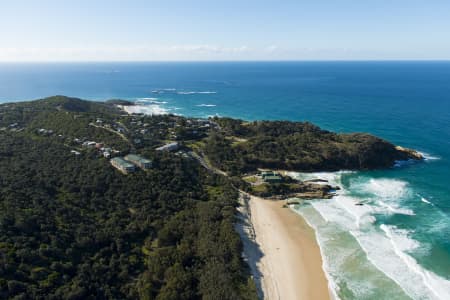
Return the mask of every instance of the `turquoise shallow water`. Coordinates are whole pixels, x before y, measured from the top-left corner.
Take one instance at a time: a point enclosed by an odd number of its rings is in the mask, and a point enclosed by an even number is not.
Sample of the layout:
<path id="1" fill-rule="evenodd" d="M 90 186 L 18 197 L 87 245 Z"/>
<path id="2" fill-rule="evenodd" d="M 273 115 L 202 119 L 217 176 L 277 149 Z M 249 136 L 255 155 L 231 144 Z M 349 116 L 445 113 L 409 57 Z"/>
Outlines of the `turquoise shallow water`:
<path id="1" fill-rule="evenodd" d="M 297 209 L 316 229 L 327 264 L 326 268 L 342 299 L 450 299 L 450 106 L 450 62 L 284 62 L 256 63 L 127 63 L 53 64 L 0 64 L 0 102 L 34 99 L 57 94 L 61 94 L 91 99 L 123 98 L 139 101 L 146 112 L 168 112 L 192 116 L 222 115 L 252 120 L 267 119 L 308 120 L 324 128 L 341 132 L 370 132 L 403 146 L 415 148 L 427 154 L 428 160 L 422 163 L 401 165 L 388 170 L 372 172 L 320 174 L 344 187 L 337 198 L 327 203 L 321 202 L 307 203 Z M 361 202 L 364 206 L 354 205 Z"/>

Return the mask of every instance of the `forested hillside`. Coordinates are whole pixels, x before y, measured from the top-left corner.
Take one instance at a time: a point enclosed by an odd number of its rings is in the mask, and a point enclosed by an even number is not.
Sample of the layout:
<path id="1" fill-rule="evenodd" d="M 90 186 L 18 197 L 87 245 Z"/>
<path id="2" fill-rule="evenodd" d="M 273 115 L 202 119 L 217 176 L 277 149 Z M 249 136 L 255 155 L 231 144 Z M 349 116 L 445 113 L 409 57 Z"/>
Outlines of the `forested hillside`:
<path id="1" fill-rule="evenodd" d="M 112 168 L 108 160 L 92 149 L 81 149 L 79 155 L 74 155 L 68 136 L 77 135 L 103 142 L 108 139 L 120 141 L 120 137 L 98 128 L 91 128 L 84 120 L 94 113 L 96 118 L 109 119 L 119 118 L 112 108 L 99 111 L 97 106 L 77 101 L 55 100 L 16 105 L 12 114 L 7 114 L 13 105 L 2 106 L 0 124 L 5 127 L 0 132 L 0 298 L 21 299 L 256 299 L 256 290 L 242 257 L 242 243 L 234 229 L 237 194 L 226 178 L 206 172 L 195 160 L 177 155 L 146 150 L 153 161 L 153 169 L 125 175 Z M 43 135 L 35 132 L 40 127 L 51 128 L 55 133 Z M 28 115 L 27 111 L 33 111 L 36 115 Z"/>

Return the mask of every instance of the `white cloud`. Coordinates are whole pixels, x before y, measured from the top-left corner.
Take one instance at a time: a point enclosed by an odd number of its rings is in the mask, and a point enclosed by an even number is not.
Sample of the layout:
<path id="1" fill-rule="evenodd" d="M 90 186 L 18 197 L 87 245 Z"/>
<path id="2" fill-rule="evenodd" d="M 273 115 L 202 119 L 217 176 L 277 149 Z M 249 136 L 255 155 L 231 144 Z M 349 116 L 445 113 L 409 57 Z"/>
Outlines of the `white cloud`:
<path id="1" fill-rule="evenodd" d="M 253 50 L 246 46 L 228 47 L 209 45 L 177 45 L 175 46 L 150 46 L 128 47 L 84 47 L 62 48 L 37 48 L 33 47 L 27 48 L 0 48 L 0 61 L 81 61 L 90 60 L 117 61 L 121 60 L 125 61 L 156 60 L 187 60 L 196 59 L 200 60 L 223 59 L 239 59 L 240 56 L 244 56 Z"/>

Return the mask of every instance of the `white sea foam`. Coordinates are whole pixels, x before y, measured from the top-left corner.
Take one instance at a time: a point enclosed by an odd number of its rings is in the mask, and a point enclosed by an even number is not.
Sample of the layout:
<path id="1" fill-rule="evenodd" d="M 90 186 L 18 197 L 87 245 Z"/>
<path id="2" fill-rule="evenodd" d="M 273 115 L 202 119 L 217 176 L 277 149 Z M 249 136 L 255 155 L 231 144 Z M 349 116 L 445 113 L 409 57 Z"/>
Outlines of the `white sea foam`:
<path id="1" fill-rule="evenodd" d="M 147 101 L 151 101 L 158 100 L 158 98 L 152 97 L 140 97 L 142 98 L 137 98 L 137 100 Z"/>
<path id="2" fill-rule="evenodd" d="M 164 108 L 159 105 L 131 105 L 129 106 L 122 106 L 122 109 L 125 111 L 129 114 L 136 114 L 155 115 L 162 115 L 167 114 L 170 112 L 168 110 Z"/>
<path id="3" fill-rule="evenodd" d="M 331 243 L 322 235 L 325 230 L 342 230 L 351 234 L 365 253 L 369 261 L 379 270 L 401 287 L 406 294 L 415 299 L 450 299 L 450 281 L 422 268 L 410 254 L 412 252 L 418 253 L 427 249 L 427 245 L 423 245 L 410 237 L 411 232 L 393 226 L 383 225 L 375 227 L 375 214 L 389 214 L 394 213 L 399 214 L 414 215 L 413 210 L 403 207 L 402 202 L 411 196 L 412 191 L 407 182 L 394 179 L 362 177 L 350 182 L 350 188 L 357 191 L 357 195 L 365 195 L 361 198 L 352 195 L 349 190 L 341 189 L 335 198 L 327 201 L 310 201 L 311 206 L 318 212 L 325 223 L 320 225 L 308 221 L 308 217 L 304 217 L 310 225 L 315 229 L 324 259 L 324 269 L 326 273 L 331 274 L 334 279 L 342 275 L 335 268 L 343 263 L 335 260 L 340 258 L 336 256 L 332 256 L 330 261 L 323 252 L 324 243 Z M 327 173 L 305 174 L 293 173 L 296 177 L 303 180 L 318 178 L 328 180 L 330 184 L 340 184 L 342 173 Z M 354 286 L 350 289 L 357 294 L 359 288 Z M 343 251 L 339 247 L 336 251 Z M 335 287 L 335 281 L 331 281 Z M 355 279 L 350 277 L 350 281 Z"/>
<path id="4" fill-rule="evenodd" d="M 415 299 L 425 299 L 426 293 L 423 293 L 424 289 L 421 279 L 411 273 L 407 266 L 405 266 L 403 262 L 396 254 L 389 239 L 385 236 L 374 229 L 367 232 L 355 231 L 350 231 L 366 254 L 369 261 L 376 267 L 399 285 L 407 294 Z"/>
<path id="5" fill-rule="evenodd" d="M 379 179 L 370 179 L 366 184 L 365 182 L 362 188 L 373 194 L 377 197 L 388 199 L 398 199 L 406 196 L 408 183 L 404 181 L 393 179 L 387 179 L 381 178 Z"/>
<path id="6" fill-rule="evenodd" d="M 433 205 L 431 202 L 424 197 L 421 197 L 421 201 L 428 204 Z"/>
<path id="7" fill-rule="evenodd" d="M 350 214 L 346 214 L 348 207 L 343 209 L 335 205 L 328 205 L 318 202 L 314 202 L 313 206 L 327 222 L 332 222 L 332 226 L 337 226 L 353 235 L 362 248 L 373 265 L 393 280 L 409 295 L 414 298 L 421 299 L 441 299 L 435 295 L 435 291 L 430 289 L 430 284 L 423 281 L 422 276 L 418 276 L 416 269 L 412 274 L 410 267 L 420 267 L 416 262 L 414 266 L 411 262 L 412 258 L 408 259 L 404 253 L 398 251 L 409 251 L 415 249 L 419 246 L 418 242 L 404 237 L 396 237 L 395 244 L 387 237 L 376 231 L 374 227 L 366 224 L 363 229 L 357 219 L 366 214 L 352 210 Z M 445 280 L 429 272 L 428 277 L 433 277 L 436 282 Z M 399 235 L 403 233 L 399 231 L 395 233 Z M 441 292 L 437 295 L 447 295 Z M 394 249 L 394 244 L 399 250 Z M 422 269 L 420 272 L 425 273 Z"/>
<path id="8" fill-rule="evenodd" d="M 399 250 L 404 251 L 411 251 L 417 249 L 420 245 L 417 241 L 409 237 L 409 236 L 412 232 L 408 230 L 404 229 L 400 229 L 392 225 L 389 225 L 381 224 L 380 227 L 386 234 L 396 246 Z"/>
<path id="9" fill-rule="evenodd" d="M 417 263 L 415 259 L 405 252 L 415 249 L 419 246 L 416 241 L 408 237 L 408 232 L 403 230 L 399 230 L 392 226 L 383 225 L 379 226 L 386 234 L 390 241 L 396 254 L 401 258 L 410 271 L 414 272 L 418 276 L 419 276 L 427 289 L 438 299 L 450 299 L 450 281 L 438 276 L 430 271 L 426 270 Z"/>
<path id="10" fill-rule="evenodd" d="M 440 157 L 431 155 L 431 154 L 424 152 L 417 152 L 420 154 L 424 157 L 425 161 L 429 161 L 442 159 Z"/>
<path id="11" fill-rule="evenodd" d="M 195 106 L 199 107 L 215 107 L 218 105 L 212 104 L 200 104 Z"/>
<path id="12" fill-rule="evenodd" d="M 393 214 L 415 215 L 415 212 L 411 209 L 404 207 L 403 201 L 412 194 L 407 182 L 395 179 L 377 178 L 378 179 L 373 178 L 368 180 L 361 180 L 353 182 L 352 189 L 367 195 L 368 199 L 371 200 L 371 205 L 375 207 L 373 212 L 382 213 Z"/>
<path id="13" fill-rule="evenodd" d="M 404 299 L 399 294 L 397 288 L 379 271 L 370 262 L 366 260 L 364 252 L 358 247 L 358 243 L 354 239 L 349 233 L 341 228 L 335 223 L 330 223 L 324 219 L 322 214 L 311 206 L 297 207 L 296 211 L 303 216 L 307 223 L 314 229 L 316 237 L 322 256 L 323 265 L 322 267 L 328 280 L 329 286 L 335 298 L 340 295 L 344 298 L 350 297 L 351 299 L 374 299 L 379 293 L 381 283 L 383 286 L 383 294 L 389 298 Z M 349 289 L 351 292 L 351 297 L 348 293 Z M 345 290 L 341 291 L 340 286 Z"/>
<path id="14" fill-rule="evenodd" d="M 376 221 L 375 217 L 370 214 L 374 214 L 374 209 L 372 206 L 362 203 L 360 199 L 343 195 L 338 195 L 336 198 L 336 203 L 340 205 L 345 211 L 353 217 L 355 224 L 356 228 L 357 228 L 368 223 L 370 224 Z"/>
<path id="15" fill-rule="evenodd" d="M 387 203 L 383 201 L 380 200 L 377 202 L 380 206 L 381 207 L 385 208 L 389 211 L 387 212 L 398 214 L 408 215 L 412 216 L 416 214 L 415 213 L 412 209 L 408 209 L 404 208 L 396 207 Z M 378 210 L 376 211 L 380 212 L 384 212 L 386 211 Z"/>
<path id="16" fill-rule="evenodd" d="M 178 92 L 177 93 L 177 94 L 182 95 L 186 95 L 203 94 L 217 94 L 217 92 L 213 91 L 180 91 Z"/>
<path id="17" fill-rule="evenodd" d="M 169 102 L 165 101 L 159 101 L 158 98 L 138 98 L 136 101 L 136 103 L 151 104 L 166 104 Z"/>
<path id="18" fill-rule="evenodd" d="M 174 88 L 165 88 L 161 89 L 158 89 L 152 90 L 152 93 L 158 93 L 156 94 L 168 92 L 171 93 L 175 92 L 177 90 Z"/>
<path id="19" fill-rule="evenodd" d="M 375 221 L 374 213 L 415 215 L 413 210 L 401 206 L 401 200 L 410 194 L 407 182 L 400 180 L 379 178 L 381 179 L 371 179 L 367 181 L 367 179 L 352 182 L 352 189 L 363 193 L 368 194 L 369 200 L 375 200 L 370 202 L 348 195 L 348 191 L 342 190 L 336 192 L 337 196 L 333 198 L 339 205 L 355 218 L 355 224 L 359 224 L 367 222 L 372 223 Z M 348 174 L 355 173 L 350 171 L 341 171 L 339 172 L 329 172 L 303 173 L 289 172 L 288 175 L 301 180 L 307 180 L 316 179 L 327 180 L 322 184 L 340 185 L 341 176 Z"/>

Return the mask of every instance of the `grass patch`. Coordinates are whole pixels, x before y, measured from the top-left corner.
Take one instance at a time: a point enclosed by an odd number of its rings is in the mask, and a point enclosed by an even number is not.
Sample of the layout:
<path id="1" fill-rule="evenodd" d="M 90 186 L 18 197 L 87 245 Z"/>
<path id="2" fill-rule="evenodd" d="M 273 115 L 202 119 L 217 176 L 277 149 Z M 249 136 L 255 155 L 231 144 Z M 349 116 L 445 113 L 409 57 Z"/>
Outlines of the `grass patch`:
<path id="1" fill-rule="evenodd" d="M 264 183 L 264 184 L 253 186 L 252 187 L 253 192 L 259 193 L 263 193 L 268 191 L 268 184 Z"/>
<path id="2" fill-rule="evenodd" d="M 258 179 L 256 176 L 252 175 L 253 176 L 248 176 L 243 178 L 244 181 L 251 183 L 255 183 L 259 180 Z"/>

